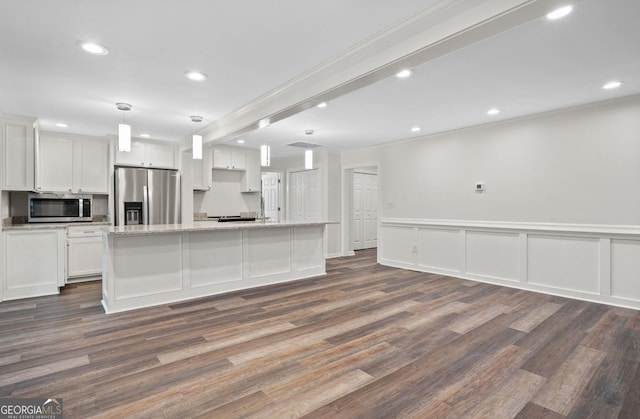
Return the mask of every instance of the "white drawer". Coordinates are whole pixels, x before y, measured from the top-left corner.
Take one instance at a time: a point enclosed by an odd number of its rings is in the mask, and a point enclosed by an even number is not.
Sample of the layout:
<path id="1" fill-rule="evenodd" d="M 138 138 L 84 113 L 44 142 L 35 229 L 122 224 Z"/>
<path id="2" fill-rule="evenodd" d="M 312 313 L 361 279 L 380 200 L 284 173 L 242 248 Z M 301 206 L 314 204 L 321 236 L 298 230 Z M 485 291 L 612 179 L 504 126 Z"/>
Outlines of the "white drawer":
<path id="1" fill-rule="evenodd" d="M 67 237 L 71 238 L 74 237 L 97 237 L 102 235 L 102 226 L 98 226 L 84 225 L 82 226 L 67 226 Z"/>

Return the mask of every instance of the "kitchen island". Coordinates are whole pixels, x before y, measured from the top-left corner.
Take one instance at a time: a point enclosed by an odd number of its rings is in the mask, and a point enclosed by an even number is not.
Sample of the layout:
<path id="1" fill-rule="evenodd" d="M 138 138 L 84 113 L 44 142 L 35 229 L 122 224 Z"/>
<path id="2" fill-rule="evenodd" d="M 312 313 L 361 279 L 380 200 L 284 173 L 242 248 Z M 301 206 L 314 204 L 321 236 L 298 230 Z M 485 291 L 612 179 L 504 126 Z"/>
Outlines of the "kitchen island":
<path id="1" fill-rule="evenodd" d="M 208 221 L 187 224 L 119 226 L 105 229 L 103 233 L 103 306 L 107 314 L 174 302 L 325 274 L 324 235 L 326 222 L 239 222 L 219 223 Z"/>

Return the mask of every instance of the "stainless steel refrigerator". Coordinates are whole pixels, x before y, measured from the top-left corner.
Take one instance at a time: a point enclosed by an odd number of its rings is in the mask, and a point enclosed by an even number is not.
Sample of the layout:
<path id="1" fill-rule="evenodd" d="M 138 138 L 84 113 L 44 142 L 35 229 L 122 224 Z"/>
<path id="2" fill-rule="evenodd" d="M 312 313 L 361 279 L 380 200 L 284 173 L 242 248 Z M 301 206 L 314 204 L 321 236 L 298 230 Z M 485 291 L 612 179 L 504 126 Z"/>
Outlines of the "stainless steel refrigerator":
<path id="1" fill-rule="evenodd" d="M 115 174 L 115 225 L 156 224 L 179 224 L 181 216 L 180 195 L 180 176 L 177 170 L 152 169 L 121 167 L 116 167 Z"/>

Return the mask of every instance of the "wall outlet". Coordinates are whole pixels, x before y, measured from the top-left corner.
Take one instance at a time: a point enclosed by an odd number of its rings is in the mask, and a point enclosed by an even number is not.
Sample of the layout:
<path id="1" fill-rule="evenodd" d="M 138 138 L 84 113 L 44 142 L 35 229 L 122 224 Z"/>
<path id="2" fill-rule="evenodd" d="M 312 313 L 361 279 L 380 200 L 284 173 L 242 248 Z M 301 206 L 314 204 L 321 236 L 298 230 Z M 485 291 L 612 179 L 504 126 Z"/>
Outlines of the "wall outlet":
<path id="1" fill-rule="evenodd" d="M 484 192 L 485 190 L 485 186 L 484 182 L 477 182 L 475 185 L 475 191 L 478 192 Z"/>

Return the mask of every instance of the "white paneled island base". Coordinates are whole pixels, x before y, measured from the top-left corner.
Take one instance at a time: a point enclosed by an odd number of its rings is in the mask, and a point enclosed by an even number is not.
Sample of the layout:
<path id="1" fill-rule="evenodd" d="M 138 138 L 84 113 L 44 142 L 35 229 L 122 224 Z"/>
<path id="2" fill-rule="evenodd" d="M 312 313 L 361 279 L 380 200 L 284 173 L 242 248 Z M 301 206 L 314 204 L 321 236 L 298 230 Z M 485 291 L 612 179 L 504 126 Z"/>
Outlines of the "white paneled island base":
<path id="1" fill-rule="evenodd" d="M 205 221 L 186 225 L 133 226 L 115 227 L 104 232 L 103 239 L 103 305 L 106 312 L 111 313 L 146 307 L 316 276 L 325 274 L 324 236 L 326 222 L 234 223 L 219 224 Z"/>

